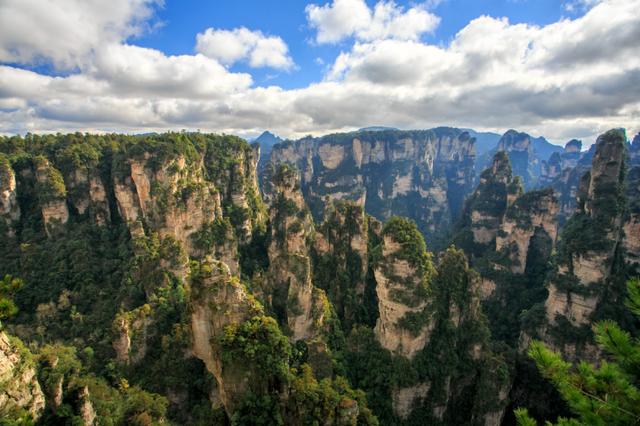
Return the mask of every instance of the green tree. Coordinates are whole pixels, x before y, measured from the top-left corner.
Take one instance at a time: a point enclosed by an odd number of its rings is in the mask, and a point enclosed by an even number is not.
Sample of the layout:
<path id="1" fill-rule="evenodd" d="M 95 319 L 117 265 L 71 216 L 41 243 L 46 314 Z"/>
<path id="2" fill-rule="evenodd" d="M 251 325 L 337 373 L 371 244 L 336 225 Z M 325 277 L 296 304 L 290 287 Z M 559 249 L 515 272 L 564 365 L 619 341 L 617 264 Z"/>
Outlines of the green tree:
<path id="1" fill-rule="evenodd" d="M 574 425 L 582 425 L 607 426 L 640 424 L 640 390 L 637 385 L 640 381 L 640 339 L 633 337 L 612 321 L 603 321 L 594 325 L 593 330 L 598 344 L 609 356 L 610 361 L 604 360 L 597 366 L 582 361 L 574 368 L 571 363 L 564 361 L 560 355 L 548 349 L 542 342 L 533 341 L 527 353 L 536 363 L 543 376 L 552 382 L 577 418 L 573 419 L 559 418 L 556 424 L 561 426 Z M 627 283 L 628 297 L 626 305 L 636 316 L 640 317 L 640 279 L 635 278 Z M 537 424 L 528 414 L 525 409 L 518 409 L 515 414 L 520 426 L 532 426 Z"/>
<path id="2" fill-rule="evenodd" d="M 21 279 L 10 275 L 6 275 L 0 282 L 0 320 L 6 319 L 12 317 L 18 312 L 18 308 L 13 301 L 13 297 L 18 290 L 23 287 L 24 283 Z"/>

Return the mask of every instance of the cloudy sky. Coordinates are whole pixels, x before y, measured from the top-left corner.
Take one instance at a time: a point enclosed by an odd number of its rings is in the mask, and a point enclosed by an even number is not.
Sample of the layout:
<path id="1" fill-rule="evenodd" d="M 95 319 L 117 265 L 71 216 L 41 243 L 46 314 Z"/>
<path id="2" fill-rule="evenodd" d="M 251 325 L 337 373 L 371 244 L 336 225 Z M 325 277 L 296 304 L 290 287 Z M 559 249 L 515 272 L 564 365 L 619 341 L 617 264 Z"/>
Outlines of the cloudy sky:
<path id="1" fill-rule="evenodd" d="M 513 127 L 561 143 L 575 136 L 590 144 L 598 133 L 613 127 L 626 127 L 630 135 L 640 130 L 640 0 L 429 0 L 425 2 L 377 0 L 189 0 L 0 0 L 0 133 L 88 131 L 140 132 L 169 129 L 194 129 L 254 136 L 266 128 L 288 138 L 375 125 L 417 129 L 446 125 L 502 132 Z"/>

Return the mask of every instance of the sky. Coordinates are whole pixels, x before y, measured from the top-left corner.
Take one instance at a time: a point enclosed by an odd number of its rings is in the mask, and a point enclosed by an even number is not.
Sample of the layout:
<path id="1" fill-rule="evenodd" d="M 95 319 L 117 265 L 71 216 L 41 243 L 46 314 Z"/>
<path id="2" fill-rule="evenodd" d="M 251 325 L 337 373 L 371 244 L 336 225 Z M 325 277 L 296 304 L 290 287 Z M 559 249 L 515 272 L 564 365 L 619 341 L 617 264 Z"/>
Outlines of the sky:
<path id="1" fill-rule="evenodd" d="M 0 134 L 88 131 L 132 133 L 183 129 L 230 133 L 250 138 L 268 129 L 288 139 L 378 125 L 410 129 L 450 126 L 501 133 L 513 127 L 561 144 L 575 137 L 590 145 L 599 134 L 611 128 L 626 127 L 629 137 L 640 130 L 640 0 L 429 0 L 425 1 L 353 0 L 109 0 L 0 0 Z"/>

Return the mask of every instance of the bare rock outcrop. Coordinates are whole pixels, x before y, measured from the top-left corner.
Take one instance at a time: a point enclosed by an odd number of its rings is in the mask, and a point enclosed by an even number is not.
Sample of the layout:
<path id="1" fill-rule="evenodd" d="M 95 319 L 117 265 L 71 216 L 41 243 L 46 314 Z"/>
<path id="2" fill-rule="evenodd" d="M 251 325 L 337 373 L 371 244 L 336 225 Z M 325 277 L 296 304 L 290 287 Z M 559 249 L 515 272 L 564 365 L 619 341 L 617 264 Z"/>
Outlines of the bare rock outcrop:
<path id="1" fill-rule="evenodd" d="M 350 330 L 352 325 L 361 315 L 369 262 L 369 223 L 374 220 L 366 215 L 362 206 L 352 201 L 339 201 L 328 205 L 327 210 L 324 215 L 324 220 L 317 230 L 313 247 L 314 251 L 314 282 L 316 286 L 324 290 L 333 304 L 345 330 Z"/>
<path id="2" fill-rule="evenodd" d="M 288 141 L 276 145 L 271 153 L 270 161 L 273 166 L 279 163 L 289 163 L 300 169 L 302 190 L 314 216 L 319 219 L 325 211 L 327 201 L 348 200 L 355 201 L 364 206 L 366 212 L 379 219 L 387 219 L 394 215 L 400 215 L 412 218 L 427 235 L 427 239 L 436 238 L 444 228 L 458 218 L 465 196 L 471 191 L 474 177 L 475 141 L 466 131 L 450 128 L 438 128 L 424 131 L 365 131 L 353 133 L 329 135 L 321 138 L 306 138 L 296 141 Z M 268 178 L 264 179 L 268 198 L 272 197 Z"/>
<path id="3" fill-rule="evenodd" d="M 36 375 L 36 367 L 28 350 L 16 339 L 8 336 L 5 332 L 0 332 L 0 417 L 10 420 L 12 416 L 22 411 L 29 414 L 33 420 L 37 420 L 44 410 L 45 404 L 45 398 Z"/>
<path id="4" fill-rule="evenodd" d="M 192 276 L 193 293 L 191 303 L 191 327 L 193 339 L 192 348 L 193 354 L 204 362 L 208 371 L 213 374 L 217 381 L 220 400 L 228 413 L 232 413 L 250 388 L 251 378 L 248 366 L 223 362 L 223 356 L 219 341 L 224 334 L 226 327 L 243 323 L 254 316 L 262 313 L 262 308 L 257 301 L 251 297 L 237 278 L 232 276 L 227 265 L 218 261 L 206 260 L 200 264 L 197 275 Z"/>
<path id="5" fill-rule="evenodd" d="M 374 267 L 379 315 L 374 331 L 379 344 L 395 354 L 411 359 L 427 344 L 434 325 L 428 307 L 429 283 L 434 271 L 422 237 L 414 226 L 407 219 L 394 218 L 385 225 L 380 259 Z"/>
<path id="6" fill-rule="evenodd" d="M 7 228 L 6 233 L 12 236 L 14 232 L 12 226 L 20 217 L 20 208 L 17 201 L 17 190 L 15 174 L 8 159 L 4 156 L 0 154 L 0 220 L 3 221 Z"/>
<path id="7" fill-rule="evenodd" d="M 598 137 L 590 171 L 583 176 L 578 194 L 578 210 L 566 224 L 557 258 L 557 268 L 551 276 L 547 284 L 549 294 L 545 304 L 546 314 L 546 324 L 541 327 L 539 334 L 546 342 L 570 357 L 578 356 L 581 351 L 593 355 L 593 344 L 588 341 L 577 341 L 571 338 L 570 329 L 588 329 L 593 321 L 592 316 L 601 303 L 613 303 L 617 293 L 613 290 L 612 271 L 619 258 L 616 253 L 624 243 L 624 233 L 625 201 L 624 196 L 625 178 L 624 174 L 626 151 L 624 134 L 618 130 L 612 130 Z M 609 293 L 606 300 L 602 299 L 605 293 Z"/>
<path id="8" fill-rule="evenodd" d="M 323 291 L 313 285 L 312 279 L 310 249 L 313 242 L 314 228 L 313 221 L 300 190 L 298 176 L 295 170 L 286 165 L 280 165 L 272 179 L 275 190 L 270 214 L 272 234 L 268 252 L 270 264 L 267 276 L 267 292 L 269 301 L 275 311 L 286 321 L 293 341 L 306 340 L 319 336 L 326 314 L 329 309 L 328 301 Z"/>
<path id="9" fill-rule="evenodd" d="M 41 156 L 34 159 L 36 182 L 36 188 L 40 204 L 41 212 L 46 233 L 49 237 L 60 231 L 67 221 L 69 217 L 69 213 L 66 201 L 67 191 L 62 175 L 47 159 Z"/>

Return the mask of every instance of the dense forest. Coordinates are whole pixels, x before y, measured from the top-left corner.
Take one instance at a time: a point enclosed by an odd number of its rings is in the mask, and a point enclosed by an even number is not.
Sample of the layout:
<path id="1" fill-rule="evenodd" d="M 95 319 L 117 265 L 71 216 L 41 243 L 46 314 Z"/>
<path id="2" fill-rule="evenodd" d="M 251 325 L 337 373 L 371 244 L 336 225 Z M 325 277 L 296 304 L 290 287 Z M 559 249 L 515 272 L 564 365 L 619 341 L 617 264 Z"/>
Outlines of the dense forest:
<path id="1" fill-rule="evenodd" d="M 129 136 L 117 134 L 70 134 L 0 137 L 0 424 L 149 425 L 155 424 L 244 425 L 464 425 L 536 424 L 547 420 L 561 425 L 640 424 L 639 366 L 640 350 L 640 141 L 629 144 L 623 131 L 613 129 L 598 138 L 585 173 L 540 189 L 518 175 L 510 153 L 497 149 L 488 167 L 473 179 L 473 139 L 465 132 L 440 129 L 433 132 L 377 132 L 331 136 L 313 149 L 311 140 L 279 143 L 258 176 L 259 147 L 234 136 L 184 132 Z M 572 184 L 575 194 L 570 212 L 561 204 Z M 440 146 L 435 161 L 411 160 Z M 338 186 L 347 196 L 340 198 L 322 190 Z M 565 176 L 583 170 L 576 160 Z M 402 216 L 416 204 L 412 219 Z M 361 194 L 376 193 L 365 202 Z"/>

